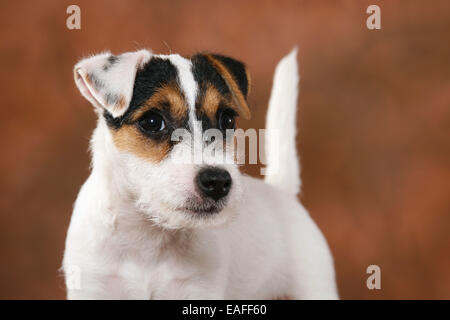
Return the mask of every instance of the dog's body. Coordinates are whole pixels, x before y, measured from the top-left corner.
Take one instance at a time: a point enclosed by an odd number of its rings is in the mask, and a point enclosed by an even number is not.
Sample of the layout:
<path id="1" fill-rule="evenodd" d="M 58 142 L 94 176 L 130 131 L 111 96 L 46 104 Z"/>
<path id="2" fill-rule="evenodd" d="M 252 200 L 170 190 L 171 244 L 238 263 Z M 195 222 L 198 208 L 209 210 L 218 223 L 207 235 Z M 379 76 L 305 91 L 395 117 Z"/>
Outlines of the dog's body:
<path id="1" fill-rule="evenodd" d="M 123 118 L 131 108 L 135 114 L 147 103 L 133 103 L 141 95 L 156 108 L 159 104 L 155 97 L 164 93 L 167 87 L 160 78 L 154 91 L 138 81 L 156 82 L 143 73 L 147 68 L 152 76 L 168 68 L 148 67 L 156 57 L 174 65 L 178 73 L 175 79 L 185 101 L 179 105 L 186 106 L 184 124 L 186 128 L 194 128 L 196 116 L 210 127 L 221 127 L 230 121 L 222 115 L 223 104 L 229 104 L 244 116 L 248 111 L 244 100 L 248 92 L 246 70 L 233 60 L 220 56 L 185 59 L 177 55 L 157 56 L 142 51 L 112 58 L 107 54 L 87 59 L 76 66 L 76 81 L 82 93 L 100 110 L 98 124 L 92 139 L 93 170 L 77 198 L 67 238 L 63 265 L 70 299 L 269 299 L 287 297 L 294 299 L 336 299 L 337 295 L 332 258 L 324 237 L 296 197 L 300 185 L 298 163 L 295 150 L 295 114 L 298 78 L 295 52 L 285 58 L 277 68 L 269 109 L 268 129 L 278 130 L 285 143 L 273 154 L 277 142 L 272 135 L 267 138 L 268 164 L 265 181 L 248 177 L 239 173 L 236 165 L 220 163 L 212 156 L 204 158 L 201 164 L 175 163 L 172 157 L 183 148 L 192 148 L 196 142 L 180 142 L 161 149 L 166 140 L 158 135 L 175 120 L 165 121 L 157 132 L 161 119 L 152 114 L 143 124 L 152 129 L 147 143 L 138 132 L 135 136 L 129 133 L 134 127 L 133 121 L 123 120 L 119 125 L 115 119 Z M 109 84 L 109 68 L 120 70 L 120 79 L 134 83 L 127 92 L 123 85 Z M 168 102 L 170 111 L 179 103 L 173 91 L 160 98 Z M 215 182 L 206 188 L 200 175 L 206 171 Z M 217 179 L 226 172 L 224 183 L 217 185 Z M 131 62 L 134 74 L 127 74 Z M 148 154 L 141 151 L 146 148 L 154 150 Z M 151 91 L 144 95 L 142 87 Z M 143 143 L 137 149 L 136 140 Z M 111 100 L 112 94 L 121 98 Z M 220 173 L 211 170 L 220 167 Z M 164 115 L 163 119 L 176 118 Z M 210 90 L 213 83 L 217 90 Z M 214 114 L 207 119 L 208 112 Z"/>

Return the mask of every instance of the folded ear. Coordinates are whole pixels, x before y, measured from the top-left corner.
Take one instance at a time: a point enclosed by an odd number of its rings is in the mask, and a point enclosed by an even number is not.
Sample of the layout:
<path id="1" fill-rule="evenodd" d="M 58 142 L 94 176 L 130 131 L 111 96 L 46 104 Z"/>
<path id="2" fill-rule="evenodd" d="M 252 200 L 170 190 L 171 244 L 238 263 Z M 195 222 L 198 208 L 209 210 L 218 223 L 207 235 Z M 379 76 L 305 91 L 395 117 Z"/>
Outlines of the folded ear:
<path id="1" fill-rule="evenodd" d="M 141 50 L 139 51 L 126 53 L 116 56 L 108 52 L 93 56 L 82 60 L 75 65 L 74 72 L 75 82 L 83 96 L 101 111 L 106 110 L 114 117 L 118 117 L 124 114 L 128 107 L 132 97 L 136 71 L 144 65 L 151 58 L 151 52 L 147 50 Z"/>
<path id="2" fill-rule="evenodd" d="M 229 88 L 242 116 L 248 120 L 251 116 L 250 110 L 247 103 L 247 99 L 250 87 L 250 77 L 245 65 L 241 62 L 232 58 L 216 54 L 208 54 L 207 57 L 209 61 L 217 70 L 219 72 Z"/>

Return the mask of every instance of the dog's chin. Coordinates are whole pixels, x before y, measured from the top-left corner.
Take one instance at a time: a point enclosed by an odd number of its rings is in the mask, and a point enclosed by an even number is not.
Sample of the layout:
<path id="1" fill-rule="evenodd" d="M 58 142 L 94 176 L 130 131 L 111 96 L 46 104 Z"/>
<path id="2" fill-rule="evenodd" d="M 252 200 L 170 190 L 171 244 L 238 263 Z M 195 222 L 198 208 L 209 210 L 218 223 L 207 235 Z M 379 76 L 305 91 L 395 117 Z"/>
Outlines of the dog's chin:
<path id="1" fill-rule="evenodd" d="M 229 202 L 226 198 L 216 201 L 215 200 L 197 197 L 195 198 L 189 198 L 179 205 L 178 206 L 162 205 L 156 210 L 153 206 L 151 208 L 141 205 L 143 212 L 154 225 L 167 229 L 193 229 L 218 226 L 222 225 L 231 219 L 229 210 L 224 210 L 229 206 Z"/>
<path id="2" fill-rule="evenodd" d="M 189 198 L 182 207 L 179 208 L 179 212 L 180 211 L 190 214 L 201 217 L 210 217 L 218 214 L 225 208 L 227 203 L 227 199 L 221 199 L 217 201 L 207 198 L 197 199 L 199 198 Z"/>

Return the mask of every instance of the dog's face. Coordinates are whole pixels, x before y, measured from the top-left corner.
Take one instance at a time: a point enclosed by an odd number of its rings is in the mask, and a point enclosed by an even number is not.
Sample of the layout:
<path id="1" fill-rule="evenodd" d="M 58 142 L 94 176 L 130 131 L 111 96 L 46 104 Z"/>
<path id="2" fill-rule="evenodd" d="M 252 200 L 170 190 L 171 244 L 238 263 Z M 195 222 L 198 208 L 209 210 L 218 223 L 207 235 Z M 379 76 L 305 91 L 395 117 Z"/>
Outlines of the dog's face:
<path id="1" fill-rule="evenodd" d="M 185 58 L 179 55 L 154 55 L 146 49 L 116 56 L 106 53 L 82 60 L 75 67 L 75 81 L 81 92 L 95 107 L 100 117 L 101 130 L 108 136 L 104 150 L 110 150 L 107 155 L 110 174 L 115 175 L 122 193 L 134 201 L 137 210 L 159 225 L 168 228 L 201 227 L 221 224 L 231 217 L 241 193 L 240 173 L 234 160 L 234 147 L 232 134 L 237 116 L 249 118 L 250 113 L 246 100 L 249 87 L 249 79 L 245 66 L 239 61 L 219 55 L 207 54 L 198 54 L 190 58 Z"/>

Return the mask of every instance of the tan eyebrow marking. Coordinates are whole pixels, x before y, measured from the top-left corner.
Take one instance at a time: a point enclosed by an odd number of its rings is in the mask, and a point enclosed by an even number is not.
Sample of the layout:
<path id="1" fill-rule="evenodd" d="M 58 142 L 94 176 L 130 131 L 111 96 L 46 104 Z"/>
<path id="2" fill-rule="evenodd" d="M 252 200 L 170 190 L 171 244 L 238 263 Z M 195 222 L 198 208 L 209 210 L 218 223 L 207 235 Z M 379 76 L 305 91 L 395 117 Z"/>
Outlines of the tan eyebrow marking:
<path id="1" fill-rule="evenodd" d="M 119 130 L 111 130 L 114 143 L 118 149 L 131 153 L 142 159 L 155 163 L 162 161 L 166 157 L 170 150 L 170 143 L 168 140 L 160 141 L 155 141 L 143 135 L 136 126 L 127 124 L 122 126 Z"/>
<path id="2" fill-rule="evenodd" d="M 201 107 L 209 119 L 211 120 L 215 119 L 216 115 L 216 113 L 223 99 L 223 97 L 219 92 L 213 85 L 209 84 L 208 83 L 205 91 L 203 95 L 202 103 Z"/>
<path id="3" fill-rule="evenodd" d="M 234 101 L 235 101 L 240 114 L 246 119 L 250 119 L 251 115 L 250 110 L 246 101 L 246 100 L 238 86 L 235 80 L 228 70 L 220 61 L 216 59 L 212 56 L 206 53 L 205 56 L 208 60 L 217 70 L 219 72 L 229 88 L 231 92 Z"/>
<path id="4" fill-rule="evenodd" d="M 169 105 L 170 109 L 170 113 L 175 120 L 180 121 L 187 115 L 188 109 L 186 101 L 179 87 L 176 83 L 172 82 L 160 88 L 144 103 L 143 107 L 139 108 L 131 117 L 131 121 L 135 121 L 144 114 L 144 113 L 153 108 L 162 109 L 164 105 Z"/>

